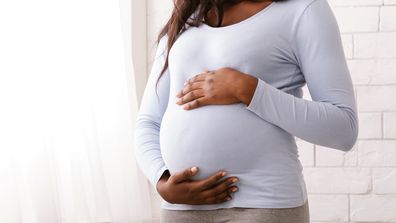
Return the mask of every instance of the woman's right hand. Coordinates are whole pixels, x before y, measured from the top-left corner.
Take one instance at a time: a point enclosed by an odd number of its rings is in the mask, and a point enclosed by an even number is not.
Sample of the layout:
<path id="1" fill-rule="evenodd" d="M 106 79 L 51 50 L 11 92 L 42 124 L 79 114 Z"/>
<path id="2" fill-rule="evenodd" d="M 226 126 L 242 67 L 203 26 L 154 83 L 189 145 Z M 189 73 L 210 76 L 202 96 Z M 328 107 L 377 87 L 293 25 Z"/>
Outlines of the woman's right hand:
<path id="1" fill-rule="evenodd" d="M 170 175 L 168 170 L 163 174 L 157 184 L 156 189 L 163 199 L 172 204 L 190 204 L 194 205 L 222 203 L 231 199 L 232 198 L 230 194 L 238 190 L 236 186 L 230 184 L 235 183 L 231 180 L 236 179 L 238 181 L 238 177 L 229 177 L 218 181 L 228 173 L 224 171 L 220 171 L 207 178 L 200 180 L 191 180 L 190 177 L 194 176 L 198 171 L 198 167 L 193 167 L 177 173 Z M 231 189 L 237 189 L 234 191 Z M 224 175 L 221 174 L 224 172 Z"/>

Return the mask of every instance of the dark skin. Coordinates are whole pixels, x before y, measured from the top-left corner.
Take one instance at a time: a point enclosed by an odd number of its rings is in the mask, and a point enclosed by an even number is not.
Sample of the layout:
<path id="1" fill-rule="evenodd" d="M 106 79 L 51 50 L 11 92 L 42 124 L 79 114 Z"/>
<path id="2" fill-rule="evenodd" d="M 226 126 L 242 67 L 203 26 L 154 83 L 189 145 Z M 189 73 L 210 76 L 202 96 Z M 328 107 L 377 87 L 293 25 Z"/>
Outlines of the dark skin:
<path id="1" fill-rule="evenodd" d="M 156 189 L 163 199 L 170 203 L 181 204 L 189 204 L 193 205 L 204 204 L 210 204 L 221 203 L 231 199 L 230 194 L 238 190 L 238 188 L 232 184 L 239 180 L 235 177 L 229 177 L 222 179 L 227 173 L 224 171 L 219 171 L 209 177 L 202 180 L 191 180 L 190 177 L 194 176 L 198 172 L 198 168 L 193 171 L 189 168 L 183 171 L 170 175 L 168 170 L 164 173 L 157 184 Z M 231 181 L 236 179 L 237 181 Z"/>
<path id="2" fill-rule="evenodd" d="M 202 73 L 198 74 L 187 80 L 184 86 L 175 96 L 180 99 L 176 102 L 186 110 L 195 109 L 207 105 L 222 105 L 238 103 L 250 104 L 252 98 L 258 82 L 257 78 L 253 76 L 228 67 L 223 67 L 216 70 L 204 70 Z M 231 193 L 237 191 L 238 187 L 233 184 L 232 180 L 238 177 L 225 177 L 226 172 L 221 170 L 206 178 L 201 180 L 193 180 L 189 179 L 199 171 L 198 167 L 195 172 L 189 168 L 171 175 L 169 171 L 165 171 L 155 187 L 163 199 L 170 203 L 183 204 L 213 204 L 225 202 L 232 198 Z M 264 1 L 259 3 L 255 3 L 246 1 L 232 6 L 225 5 L 224 10 L 224 18 L 221 26 L 225 26 L 234 24 L 246 19 L 260 11 L 271 3 L 271 1 Z M 209 11 L 208 18 L 208 24 L 215 24 L 215 16 L 212 11 Z"/>
<path id="3" fill-rule="evenodd" d="M 213 71 L 205 71 L 204 73 L 198 74 L 187 80 L 184 86 L 176 95 L 179 99 L 176 103 L 183 106 L 183 109 L 189 110 L 198 108 L 198 107 L 206 105 L 221 105 L 238 103 L 242 102 L 248 106 L 252 98 L 258 82 L 258 78 L 228 67 L 224 67 Z"/>

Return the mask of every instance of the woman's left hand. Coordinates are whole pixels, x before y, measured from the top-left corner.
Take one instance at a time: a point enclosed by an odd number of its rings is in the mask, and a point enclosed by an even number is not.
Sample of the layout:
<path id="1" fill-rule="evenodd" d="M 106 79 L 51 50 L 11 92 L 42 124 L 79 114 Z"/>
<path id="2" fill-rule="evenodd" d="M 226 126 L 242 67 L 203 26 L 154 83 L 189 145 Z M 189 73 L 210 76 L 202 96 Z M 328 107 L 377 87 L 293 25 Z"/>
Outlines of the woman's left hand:
<path id="1" fill-rule="evenodd" d="M 187 80 L 182 90 L 176 95 L 179 99 L 176 103 L 180 105 L 184 105 L 182 109 L 188 110 L 211 104 L 232 104 L 242 102 L 248 105 L 252 97 L 258 81 L 256 77 L 243 73 L 229 67 L 225 67 L 214 71 L 206 71 L 203 73 L 195 75 L 193 78 Z"/>

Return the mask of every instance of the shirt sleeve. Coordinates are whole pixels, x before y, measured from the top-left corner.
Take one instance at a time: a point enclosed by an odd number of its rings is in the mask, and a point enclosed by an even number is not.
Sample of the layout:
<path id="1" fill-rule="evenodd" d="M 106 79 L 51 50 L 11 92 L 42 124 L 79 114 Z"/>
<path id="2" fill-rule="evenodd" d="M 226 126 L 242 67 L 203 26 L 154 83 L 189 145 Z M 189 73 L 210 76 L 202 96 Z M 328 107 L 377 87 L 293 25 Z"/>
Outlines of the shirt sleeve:
<path id="1" fill-rule="evenodd" d="M 138 164 L 143 173 L 155 188 L 158 181 L 164 172 L 168 169 L 164 162 L 161 154 L 159 137 L 160 133 L 160 127 L 163 115 L 166 109 L 169 97 L 170 80 L 169 73 L 169 68 L 164 72 L 159 81 L 156 90 L 155 85 L 157 80 L 165 62 L 166 57 L 167 35 L 161 38 L 157 48 L 152 66 L 142 98 L 135 124 L 134 135 L 134 146 L 135 156 Z"/>
<path id="2" fill-rule="evenodd" d="M 259 79 L 251 101 L 246 108 L 261 118 L 308 142 L 344 151 L 350 151 L 356 142 L 358 133 L 358 117 L 353 86 L 343 50 L 339 28 L 331 8 L 326 0 L 315 0 L 306 8 L 296 24 L 290 43 L 297 62 L 303 75 L 312 99 L 308 100 L 294 96 L 276 88 L 263 80 Z"/>

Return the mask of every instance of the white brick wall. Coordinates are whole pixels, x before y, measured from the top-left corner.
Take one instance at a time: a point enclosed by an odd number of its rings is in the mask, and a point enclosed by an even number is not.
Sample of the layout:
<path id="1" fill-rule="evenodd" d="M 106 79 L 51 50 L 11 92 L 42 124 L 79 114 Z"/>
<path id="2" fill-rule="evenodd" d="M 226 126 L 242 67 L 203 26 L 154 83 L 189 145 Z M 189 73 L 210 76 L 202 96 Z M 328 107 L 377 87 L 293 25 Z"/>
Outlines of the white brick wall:
<path id="1" fill-rule="evenodd" d="M 299 157 L 304 167 L 304 175 L 307 185 L 311 219 L 312 223 L 336 222 L 349 223 L 374 222 L 396 222 L 396 0 L 328 0 L 333 9 L 341 30 L 345 54 L 347 58 L 356 94 L 358 105 L 360 130 L 358 141 L 352 150 L 346 153 L 329 148 L 316 145 L 297 139 L 297 143 L 299 147 Z M 148 0 L 148 54 L 151 59 L 154 53 L 153 42 L 159 29 L 165 22 L 172 8 L 172 1 L 160 1 Z M 154 212 L 154 217 L 158 222 L 161 197 L 151 187 Z M 307 87 L 304 87 L 304 98 L 311 99 Z"/>

